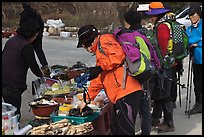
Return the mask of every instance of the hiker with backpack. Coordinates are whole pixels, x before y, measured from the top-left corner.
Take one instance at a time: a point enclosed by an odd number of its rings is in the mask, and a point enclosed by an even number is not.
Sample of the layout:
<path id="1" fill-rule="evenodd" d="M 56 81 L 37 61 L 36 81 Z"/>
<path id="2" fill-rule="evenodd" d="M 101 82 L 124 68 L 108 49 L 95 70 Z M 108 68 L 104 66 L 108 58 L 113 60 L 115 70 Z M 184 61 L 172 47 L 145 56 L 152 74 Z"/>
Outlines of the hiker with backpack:
<path id="1" fill-rule="evenodd" d="M 145 95 L 142 99 L 142 104 L 139 111 L 141 118 L 141 131 L 142 131 L 141 135 L 150 135 L 151 129 L 151 123 L 150 102 L 150 95 L 148 87 L 148 81 L 143 84 L 144 92 L 147 93 L 143 95 Z M 125 13 L 124 17 L 125 23 L 125 28 L 132 30 L 138 31 L 141 32 L 138 30 L 142 29 L 141 21 L 142 17 L 140 13 L 135 10 L 129 10 L 129 11 Z M 140 33 L 144 35 L 146 34 Z"/>
<path id="2" fill-rule="evenodd" d="M 171 53 L 170 48 L 172 51 L 172 41 L 170 38 L 170 29 L 168 25 L 163 22 L 167 19 L 165 19 L 166 15 L 169 11 L 169 10 L 164 8 L 164 5 L 160 2 L 151 2 L 149 6 L 150 10 L 148 12 L 144 12 L 148 15 L 150 15 L 155 24 L 155 32 L 156 38 L 158 42 L 158 46 L 161 52 L 161 56 L 165 59 L 164 60 L 162 64 L 162 68 L 157 75 L 155 75 L 154 79 L 155 85 L 152 89 L 152 98 L 154 101 L 154 103 L 152 115 L 152 124 L 155 125 L 158 130 L 158 133 L 174 131 L 175 129 L 173 119 L 173 108 L 171 99 L 170 94 L 172 83 L 169 78 L 172 78 L 172 69 L 174 62 L 175 61 L 171 58 L 167 58 L 169 57 Z M 162 111 L 164 115 L 164 119 L 162 123 L 160 123 L 160 119 L 162 115 Z"/>
<path id="3" fill-rule="evenodd" d="M 189 17 L 191 21 L 191 26 L 188 27 L 186 31 L 189 38 L 189 43 L 188 43 L 190 50 L 190 56 L 189 61 L 191 61 L 192 62 L 193 74 L 194 91 L 195 95 L 195 104 L 192 109 L 189 110 L 189 113 L 192 114 L 202 113 L 202 13 L 200 5 L 196 3 L 197 4 L 192 4 L 189 10 Z"/>
<path id="4" fill-rule="evenodd" d="M 170 94 L 172 101 L 173 108 L 176 108 L 176 102 L 178 94 L 177 93 L 177 81 L 178 79 L 180 85 L 180 78 L 183 74 L 184 69 L 183 68 L 183 59 L 182 61 L 176 62 L 174 66 L 172 68 L 172 84 Z M 166 9 L 169 9 L 169 11 L 166 15 L 168 20 L 176 21 L 175 14 L 174 15 L 172 7 L 168 4 L 165 3 L 164 6 Z M 180 108 L 181 106 L 181 88 L 179 84 L 179 98 Z M 182 27 L 184 26 L 182 25 L 181 25 Z"/>
<path id="5" fill-rule="evenodd" d="M 96 54 L 96 67 L 91 67 L 89 73 L 91 74 L 87 76 L 90 81 L 90 85 L 88 89 L 90 100 L 93 100 L 102 89 L 104 89 L 108 97 L 110 102 L 113 103 L 113 112 L 111 118 L 111 130 L 112 134 L 117 135 L 135 135 L 135 122 L 137 114 L 139 110 L 142 99 L 143 93 L 144 93 L 140 83 L 130 75 L 127 75 L 126 80 L 126 85 L 124 89 L 122 88 L 123 81 L 124 65 L 125 55 L 121 46 L 116 40 L 113 34 L 105 34 L 101 35 L 98 31 L 96 27 L 92 25 L 84 25 L 79 29 L 78 34 L 78 38 L 79 42 L 76 48 L 84 48 L 87 52 Z M 82 106 L 86 106 L 85 102 Z"/>

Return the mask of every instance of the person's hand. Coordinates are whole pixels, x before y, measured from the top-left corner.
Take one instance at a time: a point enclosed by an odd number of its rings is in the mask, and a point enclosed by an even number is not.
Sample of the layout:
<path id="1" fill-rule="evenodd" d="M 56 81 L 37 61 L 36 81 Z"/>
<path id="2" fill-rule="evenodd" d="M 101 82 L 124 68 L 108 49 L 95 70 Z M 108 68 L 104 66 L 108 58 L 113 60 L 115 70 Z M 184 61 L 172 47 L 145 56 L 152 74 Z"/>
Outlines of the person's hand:
<path id="1" fill-rule="evenodd" d="M 88 105 L 84 102 L 82 102 L 76 107 L 79 108 L 80 112 L 81 114 L 83 109 L 84 108 Z"/>
<path id="2" fill-rule="evenodd" d="M 197 43 L 196 44 L 192 44 L 191 43 L 190 48 L 194 48 L 198 46 Z"/>
<path id="3" fill-rule="evenodd" d="M 191 44 L 189 48 L 190 55 L 190 59 L 192 59 L 194 50 L 198 45 L 195 43 L 196 44 Z"/>
<path id="4" fill-rule="evenodd" d="M 88 79 L 89 81 L 98 77 L 98 75 L 104 70 L 100 67 L 102 66 L 95 66 L 97 67 L 92 67 L 88 68 L 88 73 L 89 71 L 90 75 Z"/>
<path id="5" fill-rule="evenodd" d="M 42 66 L 41 69 L 42 72 L 44 77 L 50 77 L 50 70 L 48 66 Z"/>

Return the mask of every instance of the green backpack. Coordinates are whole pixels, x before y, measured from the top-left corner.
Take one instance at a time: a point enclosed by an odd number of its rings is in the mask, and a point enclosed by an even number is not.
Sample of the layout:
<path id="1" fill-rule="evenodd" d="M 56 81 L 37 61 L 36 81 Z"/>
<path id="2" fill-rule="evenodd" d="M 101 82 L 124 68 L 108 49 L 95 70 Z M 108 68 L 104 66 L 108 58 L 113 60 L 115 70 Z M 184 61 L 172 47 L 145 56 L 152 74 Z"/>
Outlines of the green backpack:
<path id="1" fill-rule="evenodd" d="M 168 22 L 171 26 L 172 29 L 171 30 L 172 32 L 171 37 L 173 40 L 173 54 L 176 62 L 180 62 L 181 61 L 188 55 L 188 37 L 184 29 L 181 25 L 181 24 L 176 21 L 170 20 Z"/>
<path id="2" fill-rule="evenodd" d="M 161 66 L 163 67 L 165 63 L 164 60 L 164 56 L 163 58 L 162 53 L 160 47 L 159 48 L 158 43 L 155 31 L 150 29 L 149 30 L 145 28 L 140 28 L 142 29 L 138 29 L 139 32 L 146 36 L 150 43 L 152 44 L 155 51 L 159 60 Z"/>
<path id="3" fill-rule="evenodd" d="M 181 24 L 176 21 L 170 19 L 168 20 L 167 20 L 158 24 L 155 29 L 152 33 L 149 32 L 147 38 L 149 38 L 149 41 L 152 42 L 153 45 L 155 45 L 155 48 L 157 52 L 157 55 L 160 60 L 160 62 L 164 69 L 165 68 L 171 68 L 175 63 L 180 62 L 186 57 L 187 57 L 188 53 L 188 37 L 184 29 Z M 169 27 L 170 31 L 170 39 L 172 42 L 172 43 L 169 50 L 169 48 L 167 48 L 167 54 L 163 58 L 159 45 L 158 47 L 158 42 L 157 33 L 155 30 L 157 30 L 158 25 L 162 23 L 164 23 Z M 150 31 L 152 30 L 148 30 Z"/>

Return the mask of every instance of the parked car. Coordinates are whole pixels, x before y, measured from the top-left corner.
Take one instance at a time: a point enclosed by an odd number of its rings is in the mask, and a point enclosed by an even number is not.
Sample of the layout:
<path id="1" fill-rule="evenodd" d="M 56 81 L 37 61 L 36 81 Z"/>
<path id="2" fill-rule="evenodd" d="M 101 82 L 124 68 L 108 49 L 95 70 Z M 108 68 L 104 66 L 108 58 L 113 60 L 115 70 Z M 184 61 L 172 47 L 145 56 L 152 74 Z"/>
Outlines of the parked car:
<path id="1" fill-rule="evenodd" d="M 186 28 L 190 26 L 191 24 L 191 20 L 190 22 L 189 15 L 188 16 L 189 8 L 191 7 L 186 7 L 184 8 L 183 8 L 179 10 L 176 12 L 175 13 L 176 21 L 184 25 L 185 27 Z"/>

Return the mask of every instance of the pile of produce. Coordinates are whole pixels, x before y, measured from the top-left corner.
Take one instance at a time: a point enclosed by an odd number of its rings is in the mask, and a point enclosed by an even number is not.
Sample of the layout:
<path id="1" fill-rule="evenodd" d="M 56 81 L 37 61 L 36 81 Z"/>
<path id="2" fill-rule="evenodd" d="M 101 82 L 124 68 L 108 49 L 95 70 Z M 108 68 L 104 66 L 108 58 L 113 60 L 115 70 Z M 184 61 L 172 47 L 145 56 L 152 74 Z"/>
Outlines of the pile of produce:
<path id="1" fill-rule="evenodd" d="M 86 66 L 85 64 L 80 62 L 81 61 L 77 61 L 77 63 L 70 67 L 61 65 L 54 65 L 50 67 L 50 78 L 56 79 L 57 80 L 62 79 L 60 80 L 65 80 L 67 81 L 75 77 L 76 76 L 77 76 L 86 71 Z"/>
<path id="2" fill-rule="evenodd" d="M 40 98 L 31 102 L 29 102 L 29 105 L 33 106 L 36 105 L 54 105 L 59 104 L 53 100 L 49 100 L 44 98 Z"/>
<path id="3" fill-rule="evenodd" d="M 86 134 L 91 133 L 92 130 L 93 132 L 93 124 L 92 126 L 91 122 L 87 122 L 82 124 L 76 125 L 71 125 L 67 119 L 64 119 L 53 123 L 47 124 L 41 126 L 35 127 L 28 132 L 27 135 L 82 135 Z"/>

